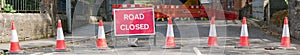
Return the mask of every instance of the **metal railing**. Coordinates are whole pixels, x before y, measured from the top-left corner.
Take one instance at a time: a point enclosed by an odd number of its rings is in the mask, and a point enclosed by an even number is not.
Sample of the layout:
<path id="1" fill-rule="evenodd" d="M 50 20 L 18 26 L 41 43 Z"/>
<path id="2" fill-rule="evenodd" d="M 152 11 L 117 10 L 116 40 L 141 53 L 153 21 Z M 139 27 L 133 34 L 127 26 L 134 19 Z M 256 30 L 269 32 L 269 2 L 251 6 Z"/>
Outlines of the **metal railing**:
<path id="1" fill-rule="evenodd" d="M 2 2 L 6 3 L 4 4 L 9 4 L 13 6 L 13 9 L 17 11 L 17 13 L 26 13 L 24 12 L 29 13 L 38 13 L 40 10 L 40 6 L 41 0 L 2 0 Z"/>

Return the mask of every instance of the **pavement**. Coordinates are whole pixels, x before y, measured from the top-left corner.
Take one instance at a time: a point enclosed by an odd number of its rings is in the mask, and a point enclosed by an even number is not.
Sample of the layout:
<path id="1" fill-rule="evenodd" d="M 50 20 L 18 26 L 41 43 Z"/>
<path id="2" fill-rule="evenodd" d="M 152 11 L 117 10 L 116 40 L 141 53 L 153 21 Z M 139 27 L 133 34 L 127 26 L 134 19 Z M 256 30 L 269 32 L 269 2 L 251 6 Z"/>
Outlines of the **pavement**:
<path id="1" fill-rule="evenodd" d="M 88 40 L 92 38 L 95 38 L 96 32 L 97 30 L 96 29 L 98 28 L 98 24 L 89 24 L 75 29 L 73 29 L 72 33 L 74 34 L 65 34 L 65 42 L 68 43 L 78 42 Z M 56 42 L 56 35 L 55 38 L 42 39 L 36 40 L 25 41 L 21 41 L 19 42 L 20 46 L 20 47 L 22 50 L 31 49 L 46 47 L 51 47 L 55 46 Z M 0 49 L 5 50 L 9 50 L 10 44 L 11 43 L 2 43 L 0 44 L 1 48 Z M 111 28 L 111 22 L 104 22 L 105 27 L 103 28 L 107 28 L 105 30 L 105 32 L 109 32 L 113 30 L 109 29 Z"/>

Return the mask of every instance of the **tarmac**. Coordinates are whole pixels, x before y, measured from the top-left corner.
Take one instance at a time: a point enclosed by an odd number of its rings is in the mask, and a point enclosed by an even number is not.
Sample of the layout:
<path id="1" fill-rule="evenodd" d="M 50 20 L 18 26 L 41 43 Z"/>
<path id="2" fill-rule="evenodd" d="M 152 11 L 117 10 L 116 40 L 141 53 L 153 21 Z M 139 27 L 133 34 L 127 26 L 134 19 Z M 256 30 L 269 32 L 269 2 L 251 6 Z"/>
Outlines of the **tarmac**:
<path id="1" fill-rule="evenodd" d="M 66 43 L 70 43 L 84 41 L 88 40 L 92 38 L 95 38 L 97 29 L 98 28 L 98 24 L 88 24 L 90 25 L 86 25 L 75 29 L 73 29 L 72 33 L 74 34 L 64 34 L 65 36 L 65 41 Z M 22 50 L 31 49 L 46 47 L 51 47 L 55 46 L 56 42 L 56 36 L 53 38 L 41 39 L 37 40 L 21 41 L 19 41 L 20 47 Z M 0 50 L 9 50 L 10 48 L 10 43 L 1 43 L 0 46 Z M 104 30 L 106 31 L 104 32 L 108 32 L 113 31 L 109 28 L 111 28 L 111 26 L 110 22 L 104 22 L 105 28 L 108 28 Z M 91 27 L 91 26 L 95 26 L 96 27 Z M 109 24 L 106 24 L 107 23 Z"/>

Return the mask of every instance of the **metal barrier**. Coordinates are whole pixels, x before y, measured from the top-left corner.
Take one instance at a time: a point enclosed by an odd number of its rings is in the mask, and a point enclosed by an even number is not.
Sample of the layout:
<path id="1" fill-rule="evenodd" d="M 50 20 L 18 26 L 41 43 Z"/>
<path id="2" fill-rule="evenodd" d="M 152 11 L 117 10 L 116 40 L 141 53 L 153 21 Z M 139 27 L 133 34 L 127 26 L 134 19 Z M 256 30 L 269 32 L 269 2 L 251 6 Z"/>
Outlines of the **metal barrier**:
<path id="1" fill-rule="evenodd" d="M 153 7 L 155 11 L 155 18 L 162 18 L 177 17 L 189 17 L 196 18 L 207 17 L 207 15 L 206 15 L 204 7 L 199 5 L 160 5 L 146 6 L 143 4 L 112 4 L 112 8 L 138 8 L 149 7 Z"/>
<path id="2" fill-rule="evenodd" d="M 17 11 L 17 13 L 30 12 L 36 13 L 40 11 L 40 4 L 41 0 L 3 0 L 0 2 L 4 2 L 5 4 L 9 4 L 13 6 L 13 9 Z M 2 5 L 4 5 L 3 3 Z"/>
<path id="3" fill-rule="evenodd" d="M 149 7 L 153 7 L 155 12 L 154 12 L 155 14 L 154 15 L 156 19 L 165 18 L 166 18 L 173 17 L 171 18 L 179 17 L 184 18 L 182 17 L 195 18 L 208 18 L 207 13 L 207 11 L 206 11 L 204 6 L 202 5 L 160 5 L 146 6 L 143 4 L 112 4 L 112 8 L 114 9 L 114 8 L 118 9 L 123 8 L 138 8 Z M 219 11 L 218 9 L 218 12 L 224 12 L 225 16 L 226 19 L 229 20 L 233 20 L 237 19 L 237 14 L 235 12 L 223 11 Z M 217 18 L 219 18 L 218 16 Z"/>

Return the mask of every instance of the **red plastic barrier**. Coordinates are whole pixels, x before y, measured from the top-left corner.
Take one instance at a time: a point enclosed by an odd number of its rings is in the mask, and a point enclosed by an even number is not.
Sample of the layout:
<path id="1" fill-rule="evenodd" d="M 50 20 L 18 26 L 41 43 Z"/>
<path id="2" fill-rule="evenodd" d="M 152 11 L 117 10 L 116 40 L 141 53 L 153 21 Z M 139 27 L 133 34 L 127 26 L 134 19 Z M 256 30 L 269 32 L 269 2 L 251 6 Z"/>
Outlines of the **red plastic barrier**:
<path id="1" fill-rule="evenodd" d="M 205 9 L 205 7 L 201 5 L 153 5 L 154 10 L 154 14 L 155 18 L 163 18 L 174 17 L 172 18 L 179 17 L 186 17 L 195 18 L 208 17 L 207 12 Z M 145 4 L 112 4 L 112 8 L 141 8 L 146 7 Z M 232 20 L 237 19 L 237 14 L 233 12 L 231 12 L 225 11 L 224 14 L 225 14 L 225 18 L 229 20 Z"/>

